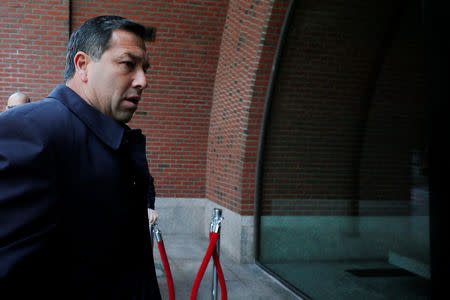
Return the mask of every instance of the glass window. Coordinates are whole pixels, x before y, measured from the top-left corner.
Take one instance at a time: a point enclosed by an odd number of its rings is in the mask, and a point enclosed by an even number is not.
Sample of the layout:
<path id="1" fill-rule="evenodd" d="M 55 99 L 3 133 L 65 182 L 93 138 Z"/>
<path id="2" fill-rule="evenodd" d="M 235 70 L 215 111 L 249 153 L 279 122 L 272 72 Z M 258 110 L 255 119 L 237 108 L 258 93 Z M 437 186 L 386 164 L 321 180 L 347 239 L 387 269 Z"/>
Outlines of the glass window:
<path id="1" fill-rule="evenodd" d="M 258 262 L 304 296 L 316 299 L 430 299 L 429 205 L 427 147 L 427 111 L 424 100 L 423 45 L 419 3 L 396 7 L 389 1 L 345 1 L 338 5 L 333 1 L 297 1 L 288 29 L 274 86 L 266 128 L 261 189 Z"/>

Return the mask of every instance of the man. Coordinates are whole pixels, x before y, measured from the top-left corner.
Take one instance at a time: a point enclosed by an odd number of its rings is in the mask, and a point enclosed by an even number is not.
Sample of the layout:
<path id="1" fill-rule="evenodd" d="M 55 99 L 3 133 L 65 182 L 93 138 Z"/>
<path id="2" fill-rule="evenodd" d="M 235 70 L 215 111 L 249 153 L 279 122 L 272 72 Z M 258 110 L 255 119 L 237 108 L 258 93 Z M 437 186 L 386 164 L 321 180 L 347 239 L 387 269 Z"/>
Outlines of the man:
<path id="1" fill-rule="evenodd" d="M 89 20 L 72 34 L 68 44 L 64 85 L 59 85 L 46 99 L 6 111 L 0 115 L 0 299 L 5 299 L 143 299 L 148 300 L 161 299 L 155 273 L 148 222 L 147 205 L 153 208 L 154 193 L 145 155 L 145 138 L 139 129 L 130 129 L 126 124 L 131 119 L 141 100 L 142 91 L 147 87 L 146 72 L 148 65 L 145 42 L 150 36 L 150 31 L 141 25 L 120 17 L 112 16 L 101 16 Z"/>
<path id="2" fill-rule="evenodd" d="M 6 110 L 10 109 L 16 106 L 28 103 L 30 102 L 30 98 L 25 94 L 21 92 L 17 92 L 13 94 L 8 98 L 6 109 Z"/>

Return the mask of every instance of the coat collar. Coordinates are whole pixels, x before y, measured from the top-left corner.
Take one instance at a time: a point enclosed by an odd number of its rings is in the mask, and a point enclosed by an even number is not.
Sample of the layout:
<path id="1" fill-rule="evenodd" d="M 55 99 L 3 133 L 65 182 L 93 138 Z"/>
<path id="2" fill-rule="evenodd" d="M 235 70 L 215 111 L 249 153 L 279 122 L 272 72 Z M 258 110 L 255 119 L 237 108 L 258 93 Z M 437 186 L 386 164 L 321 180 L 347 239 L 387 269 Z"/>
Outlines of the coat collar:
<path id="1" fill-rule="evenodd" d="M 125 125 L 121 125 L 103 114 L 85 101 L 76 93 L 71 89 L 64 85 L 58 85 L 47 98 L 52 98 L 61 102 L 73 113 L 104 143 L 115 150 L 119 149 L 124 135 L 124 130 L 128 131 L 130 129 Z"/>

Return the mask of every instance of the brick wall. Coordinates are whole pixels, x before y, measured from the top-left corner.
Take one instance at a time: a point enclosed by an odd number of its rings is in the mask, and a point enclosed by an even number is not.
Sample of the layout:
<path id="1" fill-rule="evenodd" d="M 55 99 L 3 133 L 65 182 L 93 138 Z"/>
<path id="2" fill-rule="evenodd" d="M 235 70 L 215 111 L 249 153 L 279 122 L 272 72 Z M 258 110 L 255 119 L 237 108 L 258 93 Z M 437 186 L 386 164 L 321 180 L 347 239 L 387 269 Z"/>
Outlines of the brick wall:
<path id="1" fill-rule="evenodd" d="M 229 6 L 220 51 L 220 56 L 215 83 L 208 142 L 207 177 L 206 194 L 207 198 L 242 215 L 253 215 L 256 171 L 256 165 L 259 135 L 264 107 L 265 94 L 280 27 L 280 22 L 283 18 L 287 1 L 283 1 L 274 6 L 274 1 L 245 1 L 231 0 Z M 282 13 L 276 10 L 271 19 L 273 8 L 281 6 Z M 277 25 L 269 28 L 269 24 Z M 269 34 L 275 34 L 275 38 Z"/>
<path id="2" fill-rule="evenodd" d="M 425 109 L 423 93 L 423 67 L 419 9 L 412 2 L 400 8 L 406 8 L 400 15 L 391 1 L 298 1 L 280 66 L 270 117 L 264 163 L 263 214 L 290 215 L 373 215 L 410 214 L 411 164 L 412 151 L 423 148 Z"/>
<path id="3" fill-rule="evenodd" d="M 148 45 L 150 56 L 149 88 L 131 126 L 141 127 L 148 138 L 147 151 L 150 170 L 156 178 L 157 197 L 207 198 L 242 215 L 253 215 L 258 144 L 266 94 L 276 47 L 289 0 L 176 0 L 172 1 L 74 0 L 18 2 L 5 0 L 0 2 L 0 102 L 3 107 L 9 94 L 18 90 L 28 93 L 34 101 L 43 98 L 63 79 L 65 49 L 69 34 L 69 25 L 73 30 L 90 17 L 106 14 L 117 14 L 157 28 L 157 41 Z M 265 155 L 263 213 L 271 214 L 351 214 L 363 208 L 370 211 L 383 210 L 387 207 L 393 212 L 404 210 L 408 196 L 410 151 L 421 147 L 419 137 L 406 138 L 406 133 L 420 131 L 424 118 L 421 99 L 420 45 L 414 38 L 420 34 L 412 19 L 402 19 L 406 27 L 400 27 L 377 73 L 379 51 L 394 11 L 390 1 L 307 1 L 297 1 L 294 19 L 275 88 Z M 373 201 L 364 205 L 358 199 Z M 408 11 L 410 17 L 417 12 Z"/>
<path id="4" fill-rule="evenodd" d="M 78 27 L 82 22 L 91 17 L 102 14 L 116 14 L 157 28 L 156 42 L 148 45 L 150 56 L 149 86 L 143 96 L 144 100 L 130 125 L 142 128 L 147 137 L 147 154 L 150 171 L 154 177 L 158 197 L 205 197 L 206 150 L 210 110 L 221 37 L 228 3 L 224 0 L 170 1 L 99 1 L 72 1 L 73 21 L 74 28 Z"/>
<path id="5" fill-rule="evenodd" d="M 273 4 L 265 35 L 263 41 L 263 46 L 261 50 L 261 55 L 255 75 L 255 83 L 253 87 L 251 101 L 249 111 L 245 149 L 244 166 L 242 178 L 241 177 L 242 187 L 241 201 L 242 207 L 242 213 L 251 216 L 254 212 L 256 184 L 257 158 L 258 159 L 259 144 L 266 99 L 276 51 L 282 28 L 287 12 L 289 1 L 283 0 L 276 0 Z"/>
<path id="6" fill-rule="evenodd" d="M 205 197 L 205 181 L 207 138 L 212 95 L 222 33 L 228 5 L 227 0 L 167 1 L 74 1 L 41 1 L 37 4 L 15 1 L 2 1 L 0 15 L 0 94 L 2 107 L 12 92 L 19 90 L 26 92 L 35 100 L 39 100 L 46 96 L 56 85 L 62 83 L 65 59 L 65 53 L 69 32 L 69 4 L 71 8 L 71 24 L 72 30 L 78 27 L 87 19 L 99 15 L 116 14 L 157 28 L 157 40 L 148 46 L 150 57 L 149 86 L 143 96 L 144 100 L 130 125 L 134 127 L 141 127 L 147 136 L 147 152 L 150 170 L 154 176 L 158 197 Z"/>
<path id="7" fill-rule="evenodd" d="M 41 99 L 54 89 L 56 84 L 62 83 L 65 59 L 66 45 L 68 38 L 68 11 L 69 0 L 15 1 L 1 0 L 0 5 L 0 111 L 3 111 L 9 96 L 16 91 L 21 91 L 27 93 L 33 101 Z"/>

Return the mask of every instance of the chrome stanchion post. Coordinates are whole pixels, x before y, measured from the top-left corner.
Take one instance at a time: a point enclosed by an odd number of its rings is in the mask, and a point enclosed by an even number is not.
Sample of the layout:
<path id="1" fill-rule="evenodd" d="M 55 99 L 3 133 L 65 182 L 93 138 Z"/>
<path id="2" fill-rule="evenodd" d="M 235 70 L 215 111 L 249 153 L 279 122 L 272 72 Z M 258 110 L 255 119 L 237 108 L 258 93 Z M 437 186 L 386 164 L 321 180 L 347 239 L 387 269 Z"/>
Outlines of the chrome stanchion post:
<path id="1" fill-rule="evenodd" d="M 150 227 L 151 243 L 152 248 L 153 250 L 155 239 L 157 243 L 158 242 L 162 241 L 162 234 L 159 228 L 157 222 L 150 224 Z"/>
<path id="2" fill-rule="evenodd" d="M 157 223 L 153 223 L 155 224 L 152 224 L 152 235 L 156 241 L 157 242 L 163 241 L 162 240 L 162 234 L 159 228 Z"/>
<path id="3" fill-rule="evenodd" d="M 152 223 L 150 223 L 149 227 L 151 242 L 152 251 L 153 250 L 154 242 L 154 224 Z"/>
<path id="4" fill-rule="evenodd" d="M 223 219 L 222 214 L 222 210 L 217 208 L 214 208 L 210 227 L 210 232 L 214 232 L 219 234 L 219 237 L 216 244 L 216 249 L 218 256 L 220 253 L 220 232 L 221 224 Z M 212 273 L 213 277 L 212 280 L 211 299 L 213 300 L 217 300 L 218 295 L 217 294 L 218 279 L 216 269 L 214 263 L 213 264 L 212 269 Z"/>

